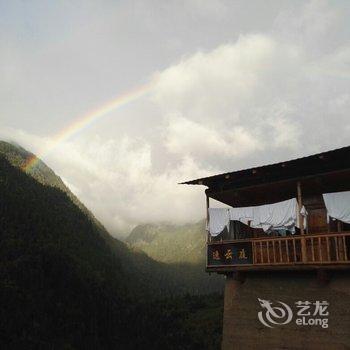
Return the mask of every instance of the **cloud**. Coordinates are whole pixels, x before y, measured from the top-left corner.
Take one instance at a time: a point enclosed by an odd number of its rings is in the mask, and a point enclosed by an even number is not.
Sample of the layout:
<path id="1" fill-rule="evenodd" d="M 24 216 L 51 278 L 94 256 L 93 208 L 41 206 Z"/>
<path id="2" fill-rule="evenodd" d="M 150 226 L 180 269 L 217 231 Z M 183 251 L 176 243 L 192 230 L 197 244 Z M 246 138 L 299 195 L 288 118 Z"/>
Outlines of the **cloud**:
<path id="1" fill-rule="evenodd" d="M 215 164 L 223 168 L 226 161 L 246 159 L 245 164 L 256 163 L 258 158 L 280 158 L 285 155 L 292 156 L 301 156 L 307 149 L 311 152 L 343 145 L 349 141 L 349 137 L 343 126 L 350 124 L 347 116 L 349 77 L 349 45 L 344 43 L 330 54 L 327 50 L 316 58 L 308 47 L 299 41 L 288 41 L 280 34 L 243 34 L 236 42 L 222 45 L 211 51 L 200 51 L 188 57 L 184 57 L 180 62 L 158 73 L 158 80 L 154 93 L 154 101 L 166 115 L 164 126 L 166 132 L 165 143 L 169 152 L 177 154 L 188 154 L 202 164 Z M 314 25 L 318 34 L 333 16 L 326 13 L 326 19 L 322 18 L 322 13 L 317 13 Z M 311 21 L 309 12 L 307 18 Z"/>
<path id="2" fill-rule="evenodd" d="M 212 115 L 222 112 L 220 119 L 239 119 L 239 108 L 252 98 L 252 94 L 259 84 L 259 80 L 268 66 L 274 64 L 272 60 L 275 49 L 275 43 L 271 38 L 261 35 L 241 36 L 236 43 L 222 45 L 210 52 L 198 52 L 191 56 L 185 58 L 179 63 L 166 69 L 158 74 L 157 84 L 154 91 L 154 99 L 166 112 L 173 110 L 181 114 L 189 114 L 193 120 L 212 120 Z"/>
<path id="3" fill-rule="evenodd" d="M 53 150 L 42 159 L 60 175 L 65 183 L 82 201 L 106 226 L 112 234 L 125 236 L 136 224 L 161 221 L 183 223 L 201 219 L 204 211 L 205 201 L 202 197 L 202 190 L 198 188 L 190 188 L 177 184 L 181 180 L 187 179 L 193 176 L 198 177 L 208 170 L 199 168 L 192 158 L 184 157 L 177 165 L 158 173 L 153 170 L 151 159 L 151 146 L 146 141 L 142 141 L 126 136 L 119 140 L 104 140 L 97 136 L 92 139 L 79 138 L 79 140 L 61 142 Z M 48 138 L 43 139 L 20 130 L 8 129 L 3 129 L 0 133 L 1 138 L 9 140 L 21 140 L 21 144 L 25 147 L 40 153 L 38 146 L 53 141 Z"/>
<path id="4" fill-rule="evenodd" d="M 193 16 L 202 16 L 208 18 L 216 18 L 221 19 L 227 15 L 227 11 L 228 7 L 224 1 L 218 0 L 184 0 L 183 4 L 185 8 L 188 12 L 192 13 Z"/>
<path id="5" fill-rule="evenodd" d="M 62 74 L 55 69 L 58 52 L 62 66 L 66 67 L 64 56 L 66 42 L 48 49 L 56 58 L 47 66 L 43 56 L 36 67 L 34 59 L 28 69 L 34 77 L 47 75 L 37 73 L 43 70 L 53 81 L 46 80 L 41 90 L 45 91 L 48 84 L 54 92 L 57 85 L 62 90 L 54 94 L 54 104 L 40 95 L 52 108 L 57 121 L 71 110 L 81 113 L 75 102 L 81 100 L 93 107 L 92 95 L 107 81 L 111 86 L 124 75 L 140 74 L 143 58 L 155 73 L 156 81 L 148 96 L 120 111 L 116 111 L 89 130 L 59 144 L 43 158 L 64 180 L 79 197 L 114 234 L 125 234 L 137 223 L 166 221 L 178 223 L 192 222 L 204 218 L 204 201 L 203 188 L 177 185 L 180 181 L 293 158 L 350 144 L 350 93 L 350 46 L 348 41 L 347 18 L 341 6 L 331 6 L 328 2 L 318 1 L 280 6 L 278 11 L 267 11 L 265 30 L 254 26 L 260 16 L 251 19 L 251 30 L 229 29 L 228 20 L 240 9 L 228 1 L 206 2 L 202 8 L 201 2 L 194 0 L 190 2 L 173 2 L 165 8 L 155 5 L 145 10 L 145 5 L 140 1 L 133 10 L 123 3 L 123 10 L 118 15 L 123 20 L 115 21 L 113 10 L 106 18 L 107 28 L 100 27 L 102 20 L 89 13 L 97 30 L 92 36 L 85 36 L 89 28 L 84 27 L 68 40 L 69 66 L 73 69 L 56 81 L 54 76 Z M 20 127 L 0 129 L 0 135 L 10 137 L 40 155 L 47 148 L 54 137 L 33 130 L 35 112 L 24 103 L 20 96 L 12 101 L 28 112 L 23 119 L 24 131 Z M 94 52 L 93 57 L 87 56 L 88 71 L 96 72 L 90 76 L 76 66 L 81 56 L 69 54 L 81 51 L 77 40 L 81 34 L 85 52 Z M 126 19 L 134 19 L 130 40 L 125 40 L 118 46 Z M 156 35 L 145 52 L 137 46 L 138 38 L 145 40 L 150 33 Z M 22 67 L 18 70 L 19 90 L 24 90 L 27 99 L 33 101 L 27 84 L 21 82 Z M 18 85 L 8 73 L 3 89 L 7 90 L 7 82 L 11 81 L 11 89 Z M 171 40 L 177 48 L 159 49 Z M 135 25 L 140 19 L 146 23 L 144 31 Z M 69 76 L 80 83 L 69 88 Z M 124 65 L 113 66 L 120 54 Z M 67 90 L 69 96 L 63 101 L 57 98 Z M 177 51 L 181 56 L 168 58 L 168 53 Z M 15 60 L 7 65 L 14 69 L 19 63 Z M 6 62 L 11 62 L 12 56 L 9 50 L 6 55 Z M 155 63 L 162 53 L 167 57 L 161 62 Z M 219 33 L 218 20 L 226 27 Z M 177 15 L 183 12 L 183 5 L 187 10 L 183 17 Z M 41 121 L 48 117 L 41 111 Z M 114 79 L 108 80 L 114 68 Z M 124 66 L 129 67 L 127 73 L 123 72 Z M 132 55 L 126 55 L 131 46 Z M 198 37 L 209 38 L 207 42 Z M 118 35 L 113 35 L 116 26 Z M 39 98 L 35 89 L 34 98 Z M 51 109 L 43 111 L 49 115 Z M 129 63 L 134 62 L 136 70 Z"/>
<path id="6" fill-rule="evenodd" d="M 184 158 L 176 166 L 157 174 L 152 167 L 150 145 L 146 142 L 140 142 L 127 137 L 120 140 L 103 140 L 98 137 L 91 140 L 72 144 L 60 145 L 56 151 L 50 157 L 58 173 L 64 173 L 74 188 L 78 189 L 79 198 L 86 204 L 107 227 L 113 233 L 126 234 L 134 226 L 141 223 L 162 221 L 171 222 L 186 222 L 201 218 L 203 211 L 198 211 L 198 206 L 192 204 L 202 197 L 200 189 L 186 189 L 178 184 L 179 180 L 188 178 L 194 175 L 198 176 L 204 172 L 189 158 Z"/>
<path id="7" fill-rule="evenodd" d="M 232 127 L 232 129 L 220 131 L 195 121 L 181 117 L 173 117 L 169 119 L 165 132 L 166 137 L 165 146 L 170 153 L 174 153 L 180 155 L 186 154 L 197 159 L 204 159 L 212 156 L 224 158 L 240 158 L 254 151 L 259 150 L 264 146 L 258 141 L 253 134 L 241 126 Z"/>
<path id="8" fill-rule="evenodd" d="M 334 6 L 330 6 L 330 2 L 323 0 L 312 0 L 302 4 L 300 8 L 296 10 L 291 8 L 282 10 L 275 19 L 274 23 L 276 36 L 286 39 L 289 42 L 293 41 L 307 47 L 310 54 L 317 54 L 331 44 L 329 40 L 334 41 L 334 32 L 339 30 L 337 27 L 341 21 L 341 9 Z"/>

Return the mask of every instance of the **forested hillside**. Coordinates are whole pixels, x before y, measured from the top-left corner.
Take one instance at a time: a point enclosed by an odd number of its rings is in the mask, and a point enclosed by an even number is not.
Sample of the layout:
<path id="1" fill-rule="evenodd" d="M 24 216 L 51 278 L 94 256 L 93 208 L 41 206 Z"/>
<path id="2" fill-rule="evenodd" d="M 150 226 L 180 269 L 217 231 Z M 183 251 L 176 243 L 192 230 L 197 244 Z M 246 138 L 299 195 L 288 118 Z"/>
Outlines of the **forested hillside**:
<path id="1" fill-rule="evenodd" d="M 24 170 L 25 172 L 44 185 L 57 188 L 64 192 L 85 214 L 91 218 L 93 222 L 97 225 L 102 233 L 107 233 L 103 226 L 98 222 L 94 216 L 79 200 L 70 190 L 64 183 L 60 177 L 55 174 L 53 170 L 48 167 L 44 162 L 38 159 L 34 167 L 30 167 Z M 29 152 L 17 144 L 13 144 L 0 140 L 0 153 L 14 166 L 21 169 L 24 169 L 28 161 L 29 160 L 36 157 L 33 153 Z"/>
<path id="2" fill-rule="evenodd" d="M 204 293 L 210 290 L 210 277 L 191 285 L 191 279 L 196 276 L 197 269 L 191 270 L 191 266 L 175 264 L 171 265 L 157 263 L 144 254 L 130 251 L 124 244 L 113 238 L 81 207 L 74 203 L 71 197 L 59 187 L 41 183 L 9 162 L 8 156 L 0 155 L 0 297 L 2 306 L 0 310 L 0 348 L 15 348 L 36 349 L 40 348 L 67 349 L 130 349 L 145 348 L 182 349 L 217 348 L 221 331 L 221 296 L 189 296 L 188 292 Z"/>
<path id="3" fill-rule="evenodd" d="M 209 277 L 204 271 L 204 237 L 201 228 L 201 224 L 197 225 L 196 236 L 191 236 L 190 240 L 201 247 L 199 251 L 194 251 L 192 255 L 195 259 L 187 259 L 188 236 L 186 242 L 182 245 L 177 244 L 177 252 L 182 259 L 159 259 L 155 256 L 142 249 L 134 249 L 130 251 L 125 244 L 109 235 L 107 231 L 103 226 L 94 216 L 67 187 L 63 182 L 46 164 L 39 160 L 36 166 L 28 170 L 27 173 L 36 180 L 47 187 L 52 187 L 60 190 L 65 193 L 70 200 L 84 213 L 96 231 L 105 241 L 110 247 L 113 252 L 118 258 L 124 269 L 130 276 L 136 273 L 139 284 L 149 284 L 149 279 L 153 280 L 152 286 L 155 290 L 151 293 L 164 294 L 176 294 L 183 293 L 198 294 L 214 292 L 221 292 L 223 287 L 223 280 L 218 276 Z M 29 158 L 30 159 L 35 155 L 18 146 L 0 140 L 0 153 L 13 165 L 21 170 Z M 169 242 L 167 250 L 173 250 L 173 243 Z M 177 230 L 185 238 L 186 232 L 181 229 Z M 189 225 L 189 230 L 192 231 L 192 225 Z M 158 263 L 153 260 L 157 260 L 165 263 Z M 159 250 L 164 251 L 164 246 Z M 149 256 L 154 259 L 147 258 Z"/>
<path id="4" fill-rule="evenodd" d="M 133 229 L 126 241 L 131 246 L 136 249 L 143 251 L 149 256 L 155 260 L 167 263 L 173 263 L 186 262 L 203 266 L 205 265 L 206 243 L 205 221 L 203 220 L 197 223 L 182 225 L 158 224 L 154 224 L 140 225 Z"/>

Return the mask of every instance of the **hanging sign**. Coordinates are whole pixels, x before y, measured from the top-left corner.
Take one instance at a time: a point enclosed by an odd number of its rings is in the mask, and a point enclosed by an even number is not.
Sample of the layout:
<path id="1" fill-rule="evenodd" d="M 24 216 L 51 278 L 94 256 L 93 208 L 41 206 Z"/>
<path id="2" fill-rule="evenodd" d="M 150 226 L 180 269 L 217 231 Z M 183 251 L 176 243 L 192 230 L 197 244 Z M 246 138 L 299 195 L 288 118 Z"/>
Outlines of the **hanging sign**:
<path id="1" fill-rule="evenodd" d="M 208 244 L 208 265 L 236 265 L 253 264 L 252 243 L 250 242 L 238 242 L 234 243 L 222 243 Z"/>

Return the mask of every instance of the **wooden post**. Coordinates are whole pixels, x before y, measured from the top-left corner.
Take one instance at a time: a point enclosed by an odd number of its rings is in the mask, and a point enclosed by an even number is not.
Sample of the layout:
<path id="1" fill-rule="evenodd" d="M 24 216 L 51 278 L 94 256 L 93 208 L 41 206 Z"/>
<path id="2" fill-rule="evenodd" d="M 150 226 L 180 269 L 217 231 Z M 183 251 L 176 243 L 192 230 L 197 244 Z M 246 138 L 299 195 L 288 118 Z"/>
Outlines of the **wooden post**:
<path id="1" fill-rule="evenodd" d="M 209 225 L 209 197 L 207 193 L 206 196 L 206 227 L 208 228 L 207 231 L 207 242 L 208 244 L 211 240 L 210 238 Z"/>
<path id="2" fill-rule="evenodd" d="M 340 232 L 342 231 L 342 222 L 338 220 L 337 221 L 337 231 Z"/>
<path id="3" fill-rule="evenodd" d="M 210 243 L 210 239 L 209 222 L 209 197 L 207 193 L 206 194 L 206 221 L 207 237 L 206 254 L 206 265 L 207 267 L 209 262 L 208 255 L 208 243 Z"/>
<path id="4" fill-rule="evenodd" d="M 302 200 L 302 195 L 301 184 L 298 180 L 297 186 L 298 206 L 298 213 L 300 229 L 301 235 L 305 235 L 304 224 L 304 218 L 301 213 L 302 207 L 303 207 Z M 301 248 L 302 262 L 307 262 L 307 258 L 306 241 L 304 237 L 302 237 L 301 240 Z"/>

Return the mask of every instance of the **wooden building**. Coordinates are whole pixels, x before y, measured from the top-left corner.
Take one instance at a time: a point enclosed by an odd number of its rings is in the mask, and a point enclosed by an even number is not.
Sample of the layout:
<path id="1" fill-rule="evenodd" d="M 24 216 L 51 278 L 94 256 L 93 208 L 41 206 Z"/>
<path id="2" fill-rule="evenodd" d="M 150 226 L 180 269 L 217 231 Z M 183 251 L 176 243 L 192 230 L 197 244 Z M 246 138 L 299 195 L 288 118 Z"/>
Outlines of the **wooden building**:
<path id="1" fill-rule="evenodd" d="M 284 162 L 207 177 L 186 182 L 184 184 L 206 186 L 208 232 L 206 272 L 226 274 L 223 340 L 222 349 L 350 349 L 350 317 L 348 311 L 350 302 L 350 146 L 339 149 Z M 210 208 L 210 198 L 222 203 L 223 208 Z M 325 303 L 322 316 L 317 314 L 321 302 Z M 327 327 L 316 325 L 327 318 Z M 299 312 L 305 304 L 310 306 L 308 311 Z"/>

